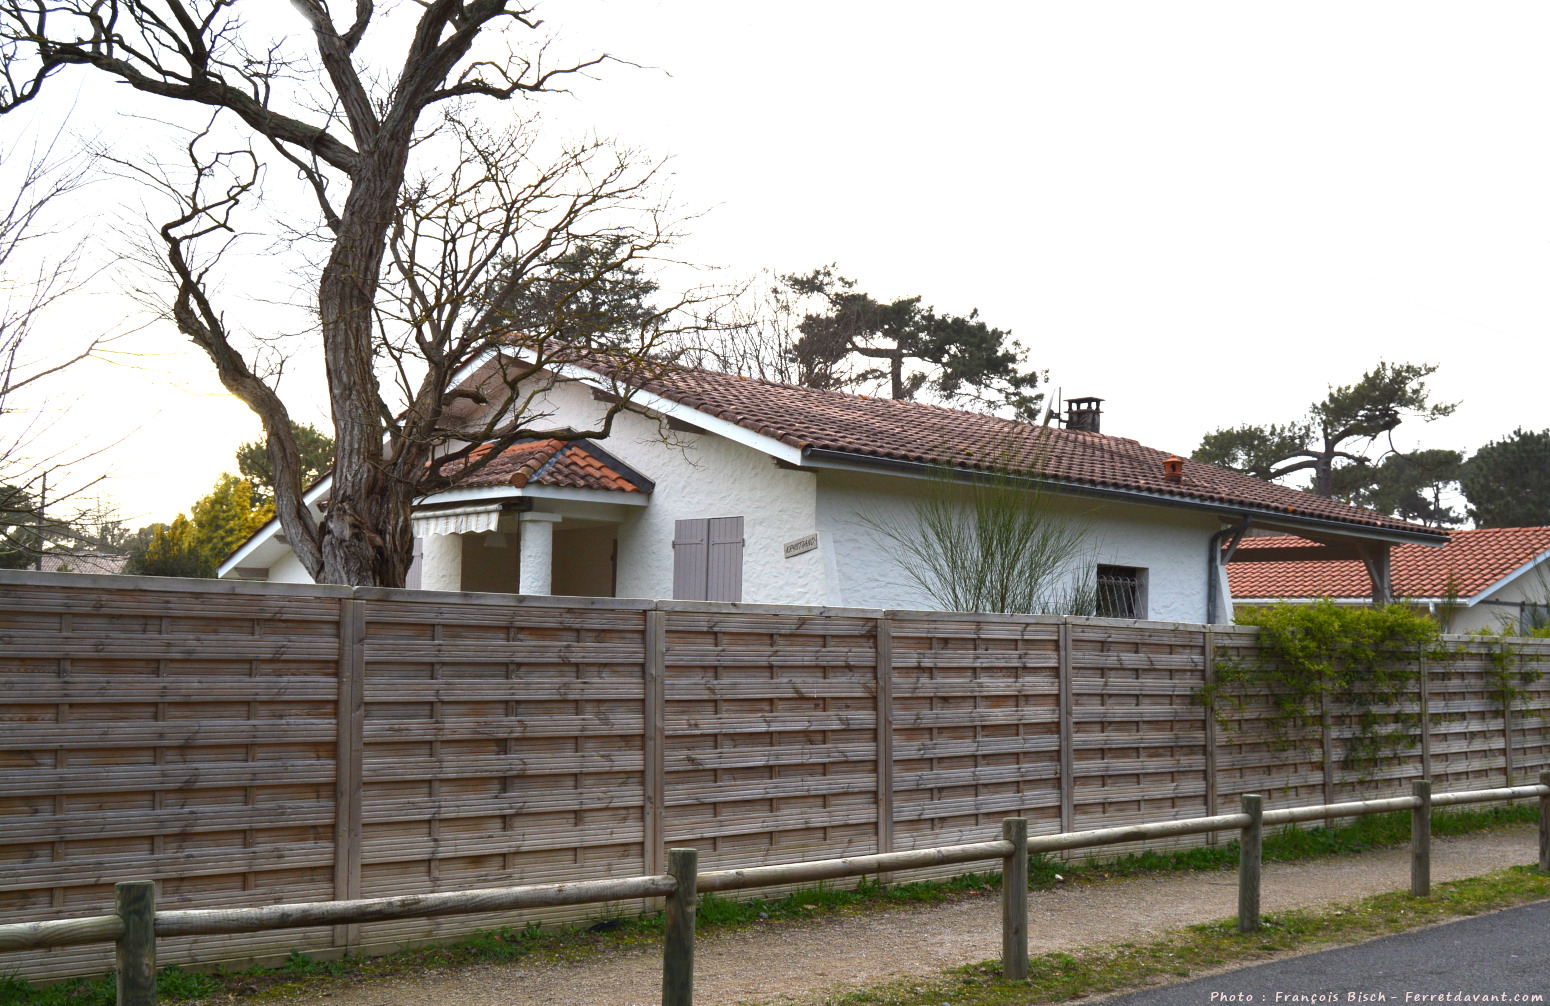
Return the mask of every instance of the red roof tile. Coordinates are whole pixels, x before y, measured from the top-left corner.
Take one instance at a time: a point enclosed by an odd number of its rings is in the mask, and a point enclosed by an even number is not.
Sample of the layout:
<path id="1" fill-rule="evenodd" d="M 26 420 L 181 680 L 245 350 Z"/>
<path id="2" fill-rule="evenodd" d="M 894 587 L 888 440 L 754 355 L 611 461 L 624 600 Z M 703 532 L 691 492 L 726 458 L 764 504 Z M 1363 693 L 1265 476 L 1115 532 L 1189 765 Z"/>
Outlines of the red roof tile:
<path id="1" fill-rule="evenodd" d="M 841 452 L 872 458 L 953 465 L 970 469 L 1009 467 L 1024 471 L 1042 470 L 1044 476 L 1058 483 L 1129 491 L 1388 530 L 1441 536 L 1432 530 L 1372 511 L 1184 458 L 1181 482 L 1165 479 L 1164 463 L 1171 455 L 1126 438 L 1051 427 L 1041 437 L 1039 426 L 916 402 L 853 395 L 736 376 L 697 368 L 682 368 L 661 379 L 639 382 L 645 390 L 798 448 Z M 609 367 L 588 366 L 606 374 Z"/>
<path id="2" fill-rule="evenodd" d="M 491 461 L 464 479 L 455 480 L 451 488 L 466 488 L 531 485 L 637 493 L 650 493 L 655 486 L 649 481 L 587 440 L 563 441 L 555 438 L 518 443 L 507 448 Z M 480 456 L 486 448 L 477 448 L 473 456 Z"/>
<path id="3" fill-rule="evenodd" d="M 1392 548 L 1390 574 L 1393 594 L 1399 597 L 1432 598 L 1449 596 L 1450 592 L 1466 598 L 1477 595 L 1550 549 L 1550 527 L 1498 528 L 1450 531 L 1450 542 L 1444 547 L 1404 544 Z M 1258 562 L 1229 563 L 1227 569 L 1232 595 L 1238 598 L 1366 597 L 1372 589 L 1364 566 L 1357 560 L 1334 561 Z M 1294 536 L 1244 538 L 1243 547 L 1264 548 L 1309 546 L 1315 544 Z"/>

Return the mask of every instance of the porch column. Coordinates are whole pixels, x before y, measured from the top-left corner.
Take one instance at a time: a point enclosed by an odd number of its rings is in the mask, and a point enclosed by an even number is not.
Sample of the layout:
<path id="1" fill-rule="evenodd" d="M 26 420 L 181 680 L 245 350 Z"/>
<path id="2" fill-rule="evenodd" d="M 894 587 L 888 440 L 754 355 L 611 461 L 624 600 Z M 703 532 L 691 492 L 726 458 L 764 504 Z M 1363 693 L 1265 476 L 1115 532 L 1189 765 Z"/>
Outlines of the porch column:
<path id="1" fill-rule="evenodd" d="M 558 514 L 535 512 L 526 512 L 519 515 L 520 540 L 519 593 L 526 595 L 550 595 L 552 586 L 552 539 L 553 525 L 563 518 Z"/>
<path id="2" fill-rule="evenodd" d="M 422 547 L 420 588 L 427 590 L 461 591 L 462 536 L 458 534 L 431 534 L 424 537 Z"/>

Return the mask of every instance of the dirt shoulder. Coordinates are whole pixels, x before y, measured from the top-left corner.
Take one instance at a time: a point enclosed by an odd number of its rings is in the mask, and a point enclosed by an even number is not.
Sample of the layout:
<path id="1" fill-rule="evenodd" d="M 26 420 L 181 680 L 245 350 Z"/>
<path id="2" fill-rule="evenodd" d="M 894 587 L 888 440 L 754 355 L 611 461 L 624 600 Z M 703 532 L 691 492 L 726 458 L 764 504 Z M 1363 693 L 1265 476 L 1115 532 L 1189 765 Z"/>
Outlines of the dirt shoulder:
<path id="1" fill-rule="evenodd" d="M 945 904 L 829 918 L 809 924 L 765 924 L 707 935 L 697 943 L 696 1004 L 780 1003 L 809 998 L 821 991 L 870 985 L 907 976 L 935 976 L 944 969 L 1000 955 L 1000 912 L 995 894 Z M 339 986 L 285 998 L 284 1003 L 338 1006 L 534 1006 L 564 1003 L 580 1006 L 650 1006 L 660 1001 L 660 950 L 650 946 L 606 952 L 583 962 L 491 964 Z M 1236 909 L 1236 874 L 1230 871 L 1194 871 L 1056 888 L 1030 895 L 1030 949 L 1034 954 L 1153 937 L 1181 926 L 1232 916 Z M 1262 900 L 1265 912 L 1336 904 L 1408 886 L 1409 851 L 1403 848 L 1265 867 Z M 1534 860 L 1537 847 L 1533 826 L 1516 825 L 1454 838 L 1435 838 L 1432 850 L 1433 882 L 1459 879 Z"/>

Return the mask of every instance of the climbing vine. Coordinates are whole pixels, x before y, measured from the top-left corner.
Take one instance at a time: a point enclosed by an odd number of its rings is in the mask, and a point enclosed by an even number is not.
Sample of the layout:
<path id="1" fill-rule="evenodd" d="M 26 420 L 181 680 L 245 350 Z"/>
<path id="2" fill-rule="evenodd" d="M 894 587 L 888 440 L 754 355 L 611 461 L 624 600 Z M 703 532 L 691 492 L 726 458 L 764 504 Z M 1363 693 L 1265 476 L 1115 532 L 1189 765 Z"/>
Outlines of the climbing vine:
<path id="1" fill-rule="evenodd" d="M 1482 628 L 1473 633 L 1483 641 L 1488 662 L 1486 676 L 1499 709 L 1506 711 L 1515 706 L 1527 693 L 1527 688 L 1543 678 L 1538 655 L 1527 659 L 1521 648 L 1514 646 L 1506 625 L 1496 630 Z"/>
<path id="2" fill-rule="evenodd" d="M 1349 714 L 1356 733 L 1346 742 L 1345 765 L 1352 769 L 1366 769 L 1419 744 L 1420 715 L 1407 700 L 1417 694 L 1421 659 L 1440 652 L 1440 627 L 1430 618 L 1401 605 L 1347 607 L 1325 600 L 1311 604 L 1280 604 L 1244 610 L 1236 621 L 1259 628 L 1257 655 L 1218 662 L 1215 682 L 1203 689 L 1201 699 L 1226 728 L 1228 704 L 1241 708 L 1251 693 L 1263 691 L 1271 705 L 1267 725 L 1278 747 L 1286 748 L 1323 742 L 1330 712 Z"/>

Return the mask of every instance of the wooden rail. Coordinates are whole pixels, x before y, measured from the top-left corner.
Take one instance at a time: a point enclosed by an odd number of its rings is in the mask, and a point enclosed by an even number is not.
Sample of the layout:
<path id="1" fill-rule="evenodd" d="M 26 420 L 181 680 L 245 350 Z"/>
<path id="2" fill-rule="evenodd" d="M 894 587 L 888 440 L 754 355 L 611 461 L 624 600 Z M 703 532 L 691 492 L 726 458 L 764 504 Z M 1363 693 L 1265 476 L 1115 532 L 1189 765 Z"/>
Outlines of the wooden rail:
<path id="1" fill-rule="evenodd" d="M 1413 796 L 1265 811 L 1259 794 L 1244 794 L 1242 812 L 1029 838 L 1026 818 L 1006 818 L 999 840 L 794 864 L 699 873 L 696 849 L 669 849 L 666 874 L 585 882 L 482 889 L 415 896 L 290 904 L 246 909 L 155 911 L 152 881 L 119 882 L 116 914 L 77 919 L 0 925 L 0 951 L 108 942 L 116 943 L 119 1006 L 156 1006 L 155 942 L 158 937 L 227 934 L 312 926 L 353 925 L 375 921 L 665 897 L 666 901 L 662 1003 L 666 1006 L 692 1006 L 695 909 L 698 894 L 820 881 L 997 859 L 1002 861 L 1002 966 L 1005 979 L 1027 979 L 1027 856 L 1037 853 L 1100 847 L 1123 842 L 1236 829 L 1240 834 L 1238 930 L 1247 933 L 1259 929 L 1263 828 L 1317 819 L 1367 815 L 1412 810 L 1412 894 L 1429 895 L 1431 811 L 1433 807 L 1538 798 L 1539 869 L 1550 873 L 1550 771 L 1546 771 L 1538 784 L 1432 795 L 1428 779 L 1414 782 Z"/>

